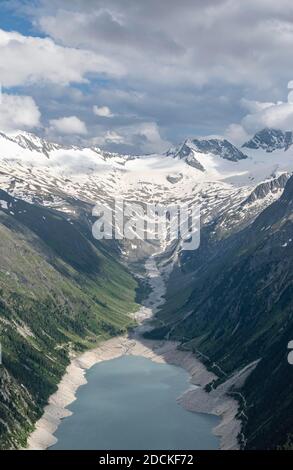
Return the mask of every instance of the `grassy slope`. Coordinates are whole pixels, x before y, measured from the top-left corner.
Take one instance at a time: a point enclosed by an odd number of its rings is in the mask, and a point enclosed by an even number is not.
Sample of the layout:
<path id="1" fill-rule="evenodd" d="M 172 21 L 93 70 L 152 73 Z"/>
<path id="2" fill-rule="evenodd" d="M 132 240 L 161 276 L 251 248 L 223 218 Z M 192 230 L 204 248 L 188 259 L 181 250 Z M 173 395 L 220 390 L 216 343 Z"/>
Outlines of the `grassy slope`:
<path id="1" fill-rule="evenodd" d="M 125 331 L 132 323 L 129 314 L 137 308 L 135 301 L 137 283 L 125 268 L 110 255 L 100 251 L 81 233 L 61 216 L 45 209 L 12 200 L 2 192 L 0 199 L 6 199 L 10 205 L 9 211 L 0 211 L 0 335 L 3 363 L 0 367 L 0 448 L 11 448 L 25 445 L 27 434 L 33 429 L 33 424 L 40 416 L 50 394 L 54 392 L 69 362 L 68 355 L 72 349 L 81 351 L 93 347 L 102 340 Z"/>

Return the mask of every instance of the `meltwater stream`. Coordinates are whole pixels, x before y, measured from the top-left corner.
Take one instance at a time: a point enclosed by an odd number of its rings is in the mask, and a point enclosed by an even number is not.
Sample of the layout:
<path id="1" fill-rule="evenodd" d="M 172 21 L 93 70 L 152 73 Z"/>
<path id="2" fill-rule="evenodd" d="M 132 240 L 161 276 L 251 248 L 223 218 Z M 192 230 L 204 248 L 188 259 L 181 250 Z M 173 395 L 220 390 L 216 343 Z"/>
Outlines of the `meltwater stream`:
<path id="1" fill-rule="evenodd" d="M 68 408 L 74 413 L 69 417 L 64 419 L 55 434 L 58 441 L 51 449 L 58 450 L 64 449 L 101 450 L 132 450 L 141 449 L 145 450 L 168 449 L 177 450 L 218 449 L 218 438 L 212 434 L 212 428 L 219 422 L 219 418 L 211 415 L 194 413 L 187 411 L 176 402 L 176 398 L 188 388 L 188 373 L 181 368 L 166 364 L 159 364 L 143 357 L 131 356 L 123 356 L 119 358 L 99 363 L 88 370 L 86 376 L 88 383 L 78 389 L 76 401 Z"/>

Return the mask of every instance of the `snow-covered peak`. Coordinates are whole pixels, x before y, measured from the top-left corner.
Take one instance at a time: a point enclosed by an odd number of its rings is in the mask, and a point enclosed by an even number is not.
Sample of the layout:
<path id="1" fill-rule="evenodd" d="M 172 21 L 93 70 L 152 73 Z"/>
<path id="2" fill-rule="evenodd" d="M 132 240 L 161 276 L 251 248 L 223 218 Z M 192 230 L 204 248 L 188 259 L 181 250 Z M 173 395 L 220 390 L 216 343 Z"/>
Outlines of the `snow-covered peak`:
<path id="1" fill-rule="evenodd" d="M 248 155 L 246 155 L 231 143 L 225 139 L 217 138 L 199 138 L 195 139 L 188 139 L 182 144 L 167 151 L 166 156 L 172 156 L 177 159 L 184 160 L 189 165 L 203 172 L 205 171 L 205 166 L 204 161 L 201 160 L 200 156 L 207 155 L 218 158 L 235 162 L 246 159 Z"/>
<path id="2" fill-rule="evenodd" d="M 193 150 L 188 140 L 187 139 L 184 143 L 176 147 L 174 147 L 170 149 L 166 152 L 166 156 L 171 157 L 173 157 L 177 159 L 185 161 L 187 164 L 201 171 L 205 171 L 205 169 L 201 164 L 196 158 Z"/>
<path id="3" fill-rule="evenodd" d="M 50 152 L 54 150 L 73 148 L 74 147 L 66 147 L 56 143 L 46 141 L 46 140 L 34 134 L 27 132 L 22 132 L 15 135 L 10 136 L 11 139 L 23 148 L 28 150 L 35 151 L 42 153 L 49 158 Z"/>
<path id="4" fill-rule="evenodd" d="M 191 140 L 192 148 L 199 152 L 206 154 L 211 154 L 230 161 L 235 162 L 242 160 L 248 157 L 240 150 L 226 139 L 216 138 L 207 139 L 205 138 Z"/>
<path id="5" fill-rule="evenodd" d="M 272 152 L 276 150 L 282 150 L 286 151 L 292 145 L 293 141 L 293 131 L 284 131 L 276 129 L 265 128 L 255 134 L 253 138 L 247 142 L 243 144 L 242 148 L 257 149 L 262 149 L 268 152 Z"/>
<path id="6" fill-rule="evenodd" d="M 80 159 L 84 154 L 89 155 L 95 160 L 99 159 L 105 161 L 110 161 L 122 165 L 126 162 L 135 158 L 130 155 L 121 155 L 117 153 L 107 152 L 96 146 L 66 145 L 49 141 L 30 132 L 22 131 L 21 132 L 6 134 L 0 132 L 0 158 L 4 156 L 8 158 L 15 158 L 16 154 L 19 157 L 22 150 L 26 150 L 22 154 L 23 158 L 25 156 L 39 157 L 40 153 L 49 159 L 55 160 L 56 155 L 65 154 L 75 155 Z"/>
<path id="7" fill-rule="evenodd" d="M 134 156 L 108 153 L 96 147 L 63 146 L 47 142 L 43 139 L 28 133 L 20 133 L 15 136 L 0 134 L 0 187 L 12 195 L 33 203 L 42 204 L 72 215 L 75 201 L 92 205 L 99 203 L 111 206 L 114 198 L 133 201 L 165 204 L 185 203 L 200 204 L 203 221 L 209 222 L 214 217 L 222 214 L 229 208 L 233 213 L 230 217 L 232 225 L 241 219 L 241 223 L 280 196 L 284 185 L 283 178 L 277 180 L 282 173 L 291 173 L 293 169 L 293 147 L 286 152 L 282 150 L 267 154 L 265 150 L 247 149 L 247 156 L 225 139 L 212 138 L 188 140 L 164 154 L 158 154 Z"/>

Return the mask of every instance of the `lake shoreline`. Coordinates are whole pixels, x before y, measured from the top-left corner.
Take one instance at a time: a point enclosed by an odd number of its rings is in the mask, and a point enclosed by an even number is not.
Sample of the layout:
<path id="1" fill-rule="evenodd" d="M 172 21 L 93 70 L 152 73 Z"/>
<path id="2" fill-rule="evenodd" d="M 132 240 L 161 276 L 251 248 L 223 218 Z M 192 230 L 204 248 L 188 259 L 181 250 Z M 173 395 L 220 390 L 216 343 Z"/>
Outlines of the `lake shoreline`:
<path id="1" fill-rule="evenodd" d="M 118 337 L 105 341 L 100 347 L 73 358 L 55 393 L 50 398 L 43 415 L 37 423 L 35 429 L 29 437 L 27 450 L 46 450 L 58 441 L 54 435 L 60 424 L 62 419 L 71 415 L 67 407 L 76 400 L 76 393 L 79 387 L 87 383 L 85 376 L 87 370 L 97 363 L 117 358 L 126 355 L 142 356 L 155 362 L 172 364 L 184 368 L 190 375 L 190 383 L 199 387 L 191 387 L 178 398 L 178 402 L 189 411 L 216 415 L 222 418 L 220 423 L 213 429 L 213 433 L 220 438 L 220 449 L 224 450 L 231 449 L 239 449 L 237 437 L 241 430 L 241 423 L 236 417 L 238 410 L 238 402 L 226 395 L 226 389 L 209 393 L 205 392 L 203 387 L 217 377 L 210 371 L 190 352 L 177 350 L 178 343 L 169 341 L 160 341 L 146 340 L 134 336 L 124 337 Z"/>
<path id="2" fill-rule="evenodd" d="M 42 416 L 36 424 L 35 429 L 28 438 L 27 449 L 32 450 L 46 450 L 58 441 L 54 435 L 62 419 L 72 414 L 67 408 L 76 398 L 76 393 L 79 387 L 87 383 L 85 376 L 87 370 L 97 363 L 117 358 L 126 355 L 142 356 L 155 362 L 172 364 L 184 368 L 189 374 L 191 387 L 176 400 L 186 409 L 193 412 L 212 414 L 222 418 L 220 424 L 213 429 L 213 433 L 220 438 L 220 450 L 239 449 L 238 436 L 241 431 L 241 422 L 236 416 L 238 412 L 238 402 L 226 394 L 232 385 L 240 386 L 252 369 L 249 366 L 220 386 L 208 393 L 204 391 L 204 387 L 213 380 L 218 378 L 215 374 L 207 370 L 203 363 L 190 351 L 183 351 L 178 349 L 178 343 L 165 340 L 160 341 L 144 339 L 142 335 L 146 331 L 152 329 L 150 321 L 165 300 L 166 288 L 166 280 L 172 266 L 159 270 L 154 254 L 146 262 L 145 267 L 151 291 L 144 303 L 134 315 L 138 325 L 136 329 L 127 336 L 115 337 L 106 341 L 96 348 L 73 358 L 65 373 L 56 391 L 50 398 Z"/>

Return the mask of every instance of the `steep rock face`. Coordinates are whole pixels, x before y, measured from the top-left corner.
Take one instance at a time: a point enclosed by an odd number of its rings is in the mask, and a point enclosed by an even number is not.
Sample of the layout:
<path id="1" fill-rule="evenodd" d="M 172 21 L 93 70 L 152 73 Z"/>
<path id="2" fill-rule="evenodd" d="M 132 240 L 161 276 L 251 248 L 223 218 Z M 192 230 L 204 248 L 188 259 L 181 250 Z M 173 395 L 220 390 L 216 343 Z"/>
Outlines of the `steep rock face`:
<path id="1" fill-rule="evenodd" d="M 157 337 L 166 336 L 182 341 L 184 347 L 199 353 L 222 379 L 254 361 L 261 360 L 241 390 L 240 410 L 242 411 L 246 448 L 274 448 L 285 444 L 293 429 L 293 416 L 291 411 L 293 404 L 293 371 L 287 360 L 287 346 L 293 335 L 293 176 L 288 181 L 282 197 L 262 212 L 251 225 L 244 230 L 218 243 L 211 254 L 204 251 L 191 273 L 181 274 L 177 269 L 170 281 L 168 303 L 159 314 L 159 319 L 165 326 L 154 332 Z"/>
<path id="2" fill-rule="evenodd" d="M 276 150 L 284 149 L 284 151 L 288 150 L 291 146 L 293 142 L 293 132 L 291 131 L 284 132 L 280 130 L 276 129 L 263 129 L 255 134 L 253 138 L 247 142 L 243 144 L 242 148 L 255 149 L 262 149 L 268 152 L 272 152 Z"/>
<path id="3" fill-rule="evenodd" d="M 245 154 L 226 139 L 216 139 L 202 138 L 200 139 L 188 139 L 183 144 L 169 150 L 165 155 L 174 157 L 185 161 L 189 165 L 203 172 L 205 171 L 205 167 L 200 163 L 196 157 L 196 153 L 204 154 L 208 154 L 233 162 L 237 162 L 246 159 L 247 155 Z"/>
<path id="4" fill-rule="evenodd" d="M 180 173 L 176 175 L 172 174 L 166 176 L 168 177 L 166 177 L 169 182 L 173 184 L 178 183 L 181 179 L 182 181 L 183 175 Z"/>
<path id="5" fill-rule="evenodd" d="M 267 195 L 271 193 L 275 193 L 283 190 L 290 176 L 290 175 L 285 173 L 276 178 L 272 179 L 259 184 L 251 193 L 245 201 L 243 201 L 242 205 L 253 203 L 258 200 L 264 199 Z"/>
<path id="6" fill-rule="evenodd" d="M 242 160 L 247 158 L 247 155 L 246 155 L 226 139 L 193 139 L 192 143 L 197 151 L 204 153 L 209 153 L 220 157 L 221 158 L 235 162 Z"/>
<path id="7" fill-rule="evenodd" d="M 198 170 L 204 172 L 205 170 L 203 166 L 196 158 L 192 149 L 189 145 L 188 147 L 188 141 L 186 141 L 180 146 L 173 149 L 170 149 L 166 154 L 167 156 L 171 156 L 175 158 L 186 161 L 189 165 Z"/>
<path id="8" fill-rule="evenodd" d="M 13 137 L 14 142 L 18 143 L 22 148 L 31 150 L 32 151 L 36 151 L 43 154 L 49 158 L 50 152 L 54 150 L 58 150 L 62 148 L 62 146 L 55 143 L 51 143 L 29 133 L 17 134 L 14 138 Z"/>

